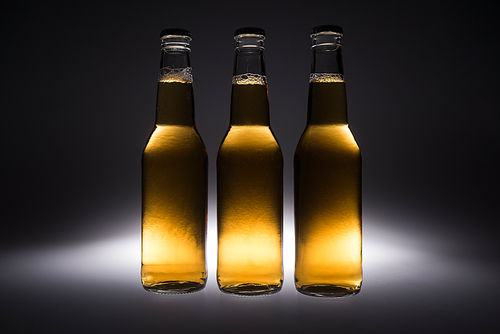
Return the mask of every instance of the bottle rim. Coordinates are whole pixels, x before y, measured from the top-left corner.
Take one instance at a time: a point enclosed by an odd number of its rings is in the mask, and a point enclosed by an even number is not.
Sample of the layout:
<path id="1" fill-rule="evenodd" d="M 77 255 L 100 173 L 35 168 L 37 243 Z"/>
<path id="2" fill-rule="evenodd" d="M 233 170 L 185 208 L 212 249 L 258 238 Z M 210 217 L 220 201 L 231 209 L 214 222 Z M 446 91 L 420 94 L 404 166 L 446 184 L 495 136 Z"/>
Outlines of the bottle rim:
<path id="1" fill-rule="evenodd" d="M 237 29 L 234 33 L 234 39 L 237 39 L 243 37 L 258 37 L 264 39 L 266 38 L 266 34 L 264 29 L 256 27 L 244 27 Z"/>
<path id="2" fill-rule="evenodd" d="M 188 41 L 192 40 L 192 36 L 190 31 L 186 29 L 178 28 L 169 28 L 162 30 L 162 31 L 160 35 L 160 39 L 171 38 L 183 38 L 188 40 Z"/>
<path id="3" fill-rule="evenodd" d="M 337 25 L 320 25 L 322 26 L 317 26 L 311 29 L 310 33 L 310 37 L 312 38 L 319 35 L 332 35 L 343 36 L 343 28 Z"/>

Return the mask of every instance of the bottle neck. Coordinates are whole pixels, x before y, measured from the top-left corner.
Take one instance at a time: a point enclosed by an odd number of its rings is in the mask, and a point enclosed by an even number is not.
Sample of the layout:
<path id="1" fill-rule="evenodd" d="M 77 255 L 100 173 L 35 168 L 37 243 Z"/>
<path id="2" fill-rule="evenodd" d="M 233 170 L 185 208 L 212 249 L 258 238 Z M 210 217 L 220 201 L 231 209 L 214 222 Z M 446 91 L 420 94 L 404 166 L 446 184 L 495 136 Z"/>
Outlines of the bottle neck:
<path id="1" fill-rule="evenodd" d="M 232 84 L 231 112 L 230 125 L 258 125 L 269 126 L 269 106 L 267 80 L 265 74 L 264 51 L 264 36 L 249 34 L 244 34 L 235 37 L 235 57 Z"/>
<path id="2" fill-rule="evenodd" d="M 347 108 L 343 66 L 341 53 L 342 47 L 341 34 L 330 32 L 323 32 L 312 36 L 312 57 L 308 106 L 308 114 L 307 123 L 311 125 L 344 124 L 348 124 L 347 115 Z"/>
<path id="3" fill-rule="evenodd" d="M 265 76 L 264 52 L 265 48 L 264 41 L 264 37 L 260 35 L 243 34 L 235 37 L 235 59 L 233 72 L 233 76 L 242 75 L 249 73 Z"/>
<path id="4" fill-rule="evenodd" d="M 161 57 L 158 84 L 156 115 L 156 124 L 160 126 L 163 125 L 177 125 L 194 126 L 194 106 L 192 69 L 190 65 L 190 37 L 170 35 L 162 37 L 161 44 Z"/>
<path id="5" fill-rule="evenodd" d="M 342 53 L 342 35 L 336 33 L 332 33 L 321 33 L 312 36 L 312 45 L 311 43 L 312 56 L 311 73 L 322 73 L 335 74 L 343 78 L 344 72 L 341 51 Z"/>
<path id="6" fill-rule="evenodd" d="M 189 55 L 191 50 L 190 47 L 190 42 L 191 38 L 187 36 L 168 35 L 161 38 L 161 55 L 160 70 L 164 68 L 178 69 L 189 68 L 190 66 L 190 60 Z"/>

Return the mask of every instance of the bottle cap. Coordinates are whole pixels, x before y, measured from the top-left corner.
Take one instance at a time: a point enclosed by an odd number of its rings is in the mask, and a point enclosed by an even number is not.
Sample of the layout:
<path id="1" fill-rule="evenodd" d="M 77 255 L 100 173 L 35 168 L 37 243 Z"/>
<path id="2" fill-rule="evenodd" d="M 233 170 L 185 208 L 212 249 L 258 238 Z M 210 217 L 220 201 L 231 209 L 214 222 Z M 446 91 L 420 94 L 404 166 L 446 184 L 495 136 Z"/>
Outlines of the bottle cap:
<path id="1" fill-rule="evenodd" d="M 323 25 L 319 26 L 313 27 L 310 33 L 311 36 L 316 35 L 322 33 L 329 33 L 343 35 L 343 30 L 340 26 L 334 25 Z"/>
<path id="2" fill-rule="evenodd" d="M 254 35 L 259 35 L 265 37 L 266 35 L 264 29 L 255 27 L 244 27 L 237 29 L 234 33 L 234 37 L 241 35 L 247 34 Z"/>
<path id="3" fill-rule="evenodd" d="M 180 36 L 185 36 L 191 39 L 191 34 L 189 30 L 178 28 L 167 28 L 162 31 L 160 35 L 160 38 L 162 38 L 169 35 Z"/>

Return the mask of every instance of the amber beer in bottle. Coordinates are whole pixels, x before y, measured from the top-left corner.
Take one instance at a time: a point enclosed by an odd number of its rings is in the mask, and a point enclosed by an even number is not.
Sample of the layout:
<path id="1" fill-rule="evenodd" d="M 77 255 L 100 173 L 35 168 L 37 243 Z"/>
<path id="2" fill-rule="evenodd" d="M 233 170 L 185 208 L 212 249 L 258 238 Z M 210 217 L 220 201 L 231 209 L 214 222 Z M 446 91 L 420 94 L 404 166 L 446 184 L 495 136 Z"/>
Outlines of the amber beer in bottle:
<path id="1" fill-rule="evenodd" d="M 170 294 L 193 292 L 204 288 L 206 280 L 205 248 L 207 209 L 207 178 L 208 156 L 203 142 L 195 126 L 192 76 L 189 57 L 191 36 L 189 31 L 181 29 L 165 29 L 161 35 L 161 61 L 158 86 L 156 112 L 156 124 L 142 155 L 142 284 L 146 290 L 157 293 Z"/>
<path id="2" fill-rule="evenodd" d="M 261 295 L 275 293 L 281 290 L 283 278 L 282 259 L 283 174 L 283 159 L 280 147 L 270 127 L 268 90 L 263 58 L 265 31 L 258 28 L 242 28 L 235 31 L 235 59 L 231 103 L 230 126 L 220 147 L 217 158 L 217 192 L 218 260 L 217 279 L 220 290 L 227 293 L 242 295 Z"/>
<path id="3" fill-rule="evenodd" d="M 343 30 L 337 26 L 320 26 L 312 29 L 312 72 L 310 76 L 307 123 L 296 149 L 294 159 L 294 183 L 296 252 L 295 275 L 296 288 L 299 292 L 309 295 L 327 297 L 338 297 L 356 294 L 360 291 L 362 279 L 361 239 L 361 157 L 359 148 L 350 130 L 347 119 L 346 95 L 341 54 Z"/>

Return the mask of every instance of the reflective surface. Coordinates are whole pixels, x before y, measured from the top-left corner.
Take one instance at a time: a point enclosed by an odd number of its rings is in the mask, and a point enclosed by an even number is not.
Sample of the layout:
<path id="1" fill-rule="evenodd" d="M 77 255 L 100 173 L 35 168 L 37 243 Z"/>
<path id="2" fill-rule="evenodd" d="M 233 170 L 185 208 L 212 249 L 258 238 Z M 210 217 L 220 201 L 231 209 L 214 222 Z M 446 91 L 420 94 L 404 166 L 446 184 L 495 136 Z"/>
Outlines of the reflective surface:
<path id="1" fill-rule="evenodd" d="M 324 333 L 331 332 L 332 322 L 338 330 L 346 332 L 367 332 L 380 328 L 386 333 L 415 332 L 459 332 L 491 330 L 500 326 L 500 322 L 496 314 L 499 306 L 500 292 L 494 289 L 485 292 L 479 287 L 488 286 L 500 275 L 499 262 L 494 256 L 484 256 L 495 248 L 481 234 L 473 231 L 467 234 L 432 228 L 422 222 L 443 223 L 440 219 L 408 214 L 388 216 L 368 209 L 365 215 L 364 236 L 364 279 L 362 292 L 353 297 L 334 300 L 302 295 L 295 290 L 293 282 L 293 232 L 289 227 L 285 232 L 285 279 L 283 289 L 279 294 L 264 297 L 240 298 L 224 294 L 218 290 L 215 278 L 215 226 L 213 218 L 209 229 L 208 250 L 209 278 L 205 290 L 187 295 L 158 296 L 143 291 L 140 280 L 140 235 L 137 230 L 137 214 L 126 221 L 126 235 L 123 228 L 108 232 L 117 236 L 91 239 L 70 245 L 57 242 L 9 249 L 0 255 L 0 292 L 4 306 L 1 318 L 22 331 L 45 329 L 51 330 L 92 331 L 96 328 L 109 331 L 133 331 L 163 329 L 166 323 L 171 331 L 184 332 L 207 330 L 231 333 L 245 322 L 243 333 L 258 332 L 269 333 L 277 330 L 290 333 L 309 332 Z M 108 215 L 110 226 L 120 214 Z M 24 321 L 27 314 L 31 321 Z"/>

